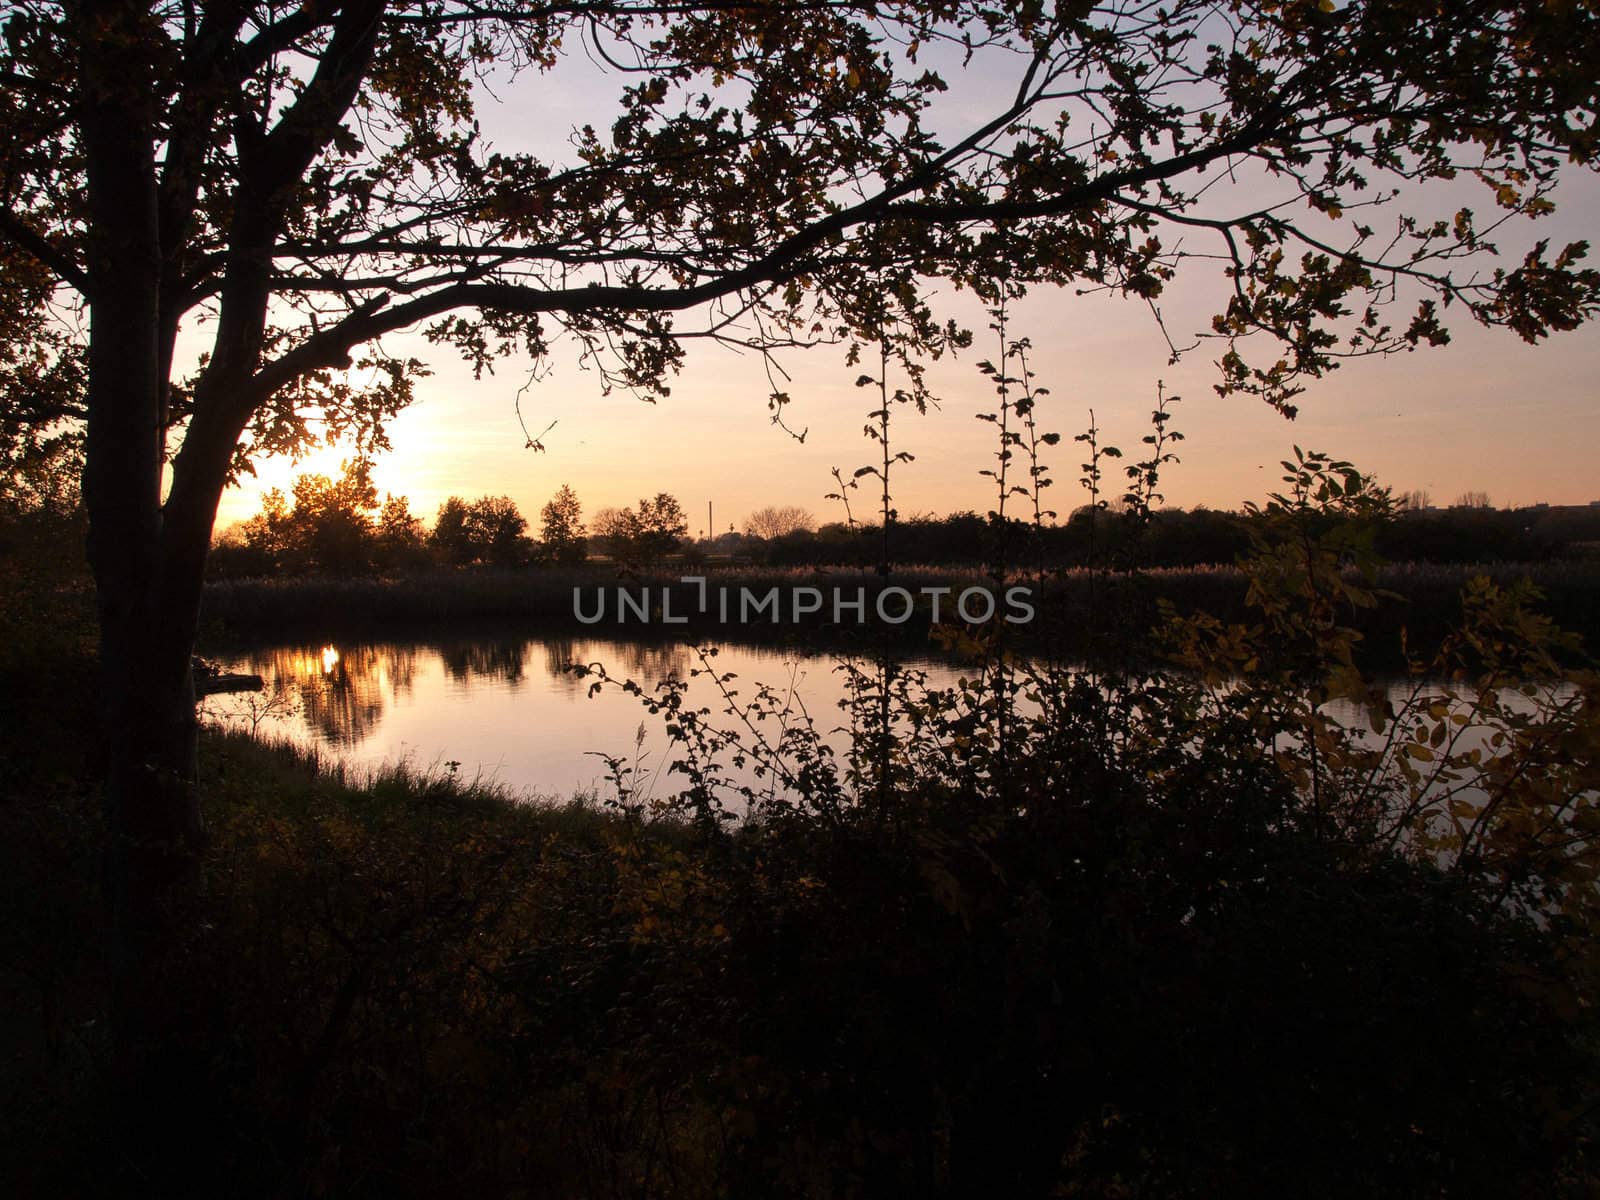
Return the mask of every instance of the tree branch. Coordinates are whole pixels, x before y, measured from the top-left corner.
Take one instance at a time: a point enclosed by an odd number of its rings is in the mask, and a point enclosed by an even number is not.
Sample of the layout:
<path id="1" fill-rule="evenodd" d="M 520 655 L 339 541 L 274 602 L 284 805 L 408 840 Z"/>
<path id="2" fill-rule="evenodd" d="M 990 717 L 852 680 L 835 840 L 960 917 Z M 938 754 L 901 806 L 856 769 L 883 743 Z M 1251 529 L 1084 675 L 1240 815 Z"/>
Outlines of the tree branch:
<path id="1" fill-rule="evenodd" d="M 89 295 L 89 283 L 85 270 L 74 261 L 67 252 L 53 244 L 12 212 L 0 210 L 0 233 L 2 233 L 85 297 Z"/>

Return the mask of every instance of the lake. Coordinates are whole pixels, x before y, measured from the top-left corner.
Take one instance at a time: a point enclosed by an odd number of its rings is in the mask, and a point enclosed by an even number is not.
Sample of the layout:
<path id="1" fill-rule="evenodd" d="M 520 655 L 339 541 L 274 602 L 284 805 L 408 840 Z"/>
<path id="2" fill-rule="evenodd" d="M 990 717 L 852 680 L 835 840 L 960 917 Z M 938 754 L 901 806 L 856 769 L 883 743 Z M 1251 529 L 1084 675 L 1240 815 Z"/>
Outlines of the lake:
<path id="1" fill-rule="evenodd" d="M 260 674 L 266 685 L 262 692 L 209 696 L 203 702 L 203 719 L 318 748 L 359 771 L 400 763 L 424 771 L 456 770 L 460 777 L 497 783 L 519 793 L 564 798 L 583 791 L 608 794 L 605 755 L 625 756 L 646 778 L 655 774 L 655 794 L 664 796 L 681 787 L 682 776 L 666 777 L 669 745 L 661 717 L 652 716 L 638 697 L 609 686 L 591 696 L 592 678 L 579 678 L 569 666 L 600 663 L 614 678 L 634 680 L 649 694 L 669 676 L 687 681 L 692 701 L 720 713 L 728 706 L 713 678 L 691 674 L 706 665 L 693 647 L 665 643 L 502 636 L 420 641 L 350 640 L 285 644 L 209 656 L 224 672 Z M 738 677 L 727 686 L 746 702 L 761 683 L 793 693 L 837 752 L 849 745 L 839 704 L 849 689 L 837 655 L 745 645 L 721 645 L 709 663 Z M 947 686 L 963 674 L 959 666 L 929 659 L 900 658 L 900 665 L 926 671 L 930 685 Z"/>
<path id="2" fill-rule="evenodd" d="M 613 678 L 634 680 L 648 697 L 667 678 L 684 679 L 691 704 L 710 708 L 721 728 L 739 723 L 706 666 L 737 677 L 726 686 L 746 705 L 762 683 L 777 690 L 783 708 L 808 714 L 837 756 L 851 745 L 841 704 L 850 688 L 838 653 L 723 643 L 707 661 L 690 645 L 622 640 L 555 638 L 481 633 L 469 636 L 411 641 L 343 640 L 279 644 L 211 656 L 223 672 L 260 674 L 264 691 L 206 697 L 201 713 L 207 721 L 287 739 L 336 758 L 358 773 L 401 763 L 422 773 L 453 771 L 462 779 L 494 783 L 518 794 L 565 799 L 581 793 L 611 796 L 605 754 L 625 758 L 641 796 L 667 797 L 683 788 L 683 775 L 669 773 L 672 751 L 662 717 L 650 713 L 639 698 L 610 685 L 591 695 L 593 681 L 569 670 L 575 664 L 601 664 Z M 900 656 L 895 669 L 923 673 L 929 687 L 949 687 L 976 668 L 926 656 Z M 1329 706 L 1330 715 L 1353 728 L 1365 726 L 1363 714 L 1341 701 Z M 1416 682 L 1396 680 L 1388 687 L 1391 702 L 1404 704 Z M 738 784 L 758 783 L 753 766 L 726 772 Z M 1460 749 L 1485 744 L 1478 729 L 1467 729 Z M 776 720 L 756 725 L 764 736 L 776 739 Z M 1552 695 L 1571 695 L 1570 685 L 1555 684 Z M 1512 695 L 1516 708 L 1527 708 L 1528 700 Z"/>

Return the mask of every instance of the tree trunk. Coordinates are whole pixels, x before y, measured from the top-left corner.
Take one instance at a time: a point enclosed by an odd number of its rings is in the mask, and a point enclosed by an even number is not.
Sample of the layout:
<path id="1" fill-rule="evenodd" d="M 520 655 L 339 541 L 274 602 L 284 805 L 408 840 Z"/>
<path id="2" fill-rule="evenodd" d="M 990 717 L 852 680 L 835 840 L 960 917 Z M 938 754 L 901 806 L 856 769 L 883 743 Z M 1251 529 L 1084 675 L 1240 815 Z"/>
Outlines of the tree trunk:
<path id="1" fill-rule="evenodd" d="M 194 786 L 195 734 L 190 652 L 196 617 L 170 606 L 176 578 L 164 552 L 161 507 L 164 396 L 160 247 L 150 46 L 159 36 L 148 11 L 135 4 L 87 3 L 72 9 L 80 54 L 79 129 L 86 162 L 90 238 L 87 261 L 90 326 L 84 495 L 90 521 L 88 555 L 96 583 L 106 749 L 106 880 L 111 913 L 111 1015 L 123 1085 L 141 1090 L 153 1076 L 145 1051 L 161 1045 L 171 1023 L 161 999 L 162 973 L 158 965 L 185 881 L 190 879 L 201 828 Z M 199 567 L 189 587 L 198 609 Z"/>

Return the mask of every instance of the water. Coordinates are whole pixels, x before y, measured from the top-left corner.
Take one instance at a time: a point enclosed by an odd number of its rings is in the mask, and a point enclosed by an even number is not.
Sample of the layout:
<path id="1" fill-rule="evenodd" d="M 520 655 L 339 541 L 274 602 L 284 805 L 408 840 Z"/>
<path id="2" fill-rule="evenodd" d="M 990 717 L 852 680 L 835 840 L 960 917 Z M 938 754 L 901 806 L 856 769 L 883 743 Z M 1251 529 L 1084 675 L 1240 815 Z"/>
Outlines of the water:
<path id="1" fill-rule="evenodd" d="M 737 677 L 727 685 L 741 705 L 748 703 L 761 683 L 777 690 L 780 709 L 808 714 L 837 756 L 848 751 L 847 679 L 835 654 L 725 644 L 707 661 L 689 646 L 664 643 L 538 638 L 503 634 L 417 641 L 352 641 L 282 644 L 215 657 L 223 671 L 262 675 L 264 691 L 207 697 L 203 710 L 206 720 L 294 741 L 338 758 L 359 772 L 396 764 L 498 784 L 515 793 L 560 798 L 612 794 L 606 754 L 626 760 L 640 794 L 665 798 L 682 789 L 683 777 L 668 770 L 677 749 L 669 740 L 662 718 L 650 713 L 639 697 L 608 686 L 591 695 L 592 680 L 570 671 L 572 664 L 602 664 L 612 677 L 634 680 L 648 697 L 667 678 L 685 679 L 693 706 L 710 708 L 714 723 L 725 728 L 741 725 L 705 666 Z M 924 673 L 928 687 L 947 688 L 974 669 L 938 659 L 909 657 L 898 666 Z M 1365 726 L 1365 715 L 1347 702 L 1334 702 L 1326 711 L 1354 731 Z M 1402 707 L 1416 682 L 1395 680 L 1387 689 L 1391 703 Z M 1468 728 L 1456 749 L 1488 748 L 1485 730 Z M 761 784 L 753 764 L 726 770 L 737 784 Z M 757 723 L 757 733 L 776 740 L 776 719 Z M 1551 697 L 1570 696 L 1570 685 L 1556 684 Z M 1526 709 L 1532 702 L 1512 694 L 1513 707 Z"/>
<path id="2" fill-rule="evenodd" d="M 686 680 L 695 706 L 708 706 L 725 726 L 727 701 L 711 677 L 692 673 L 706 665 L 691 646 L 505 636 L 419 642 L 339 641 L 280 645 L 211 657 L 224 672 L 260 674 L 266 685 L 262 692 L 210 696 L 204 702 L 204 719 L 327 751 L 358 771 L 401 763 L 423 771 L 454 771 L 460 778 L 489 781 L 522 793 L 564 798 L 582 792 L 609 794 L 605 755 L 623 756 L 663 798 L 681 787 L 681 776 L 668 776 L 669 744 L 661 719 L 650 714 L 639 698 L 609 686 L 591 697 L 592 678 L 578 678 L 569 665 L 602 663 L 609 675 L 638 682 L 648 696 L 667 677 Z M 730 644 L 709 660 L 717 672 L 737 675 L 728 686 L 743 703 L 764 683 L 793 696 L 838 753 L 850 743 L 839 704 L 848 690 L 836 656 Z M 927 672 L 930 686 L 949 686 L 963 673 L 949 663 L 913 659 L 902 662 Z M 752 770 L 734 776 L 753 783 Z"/>

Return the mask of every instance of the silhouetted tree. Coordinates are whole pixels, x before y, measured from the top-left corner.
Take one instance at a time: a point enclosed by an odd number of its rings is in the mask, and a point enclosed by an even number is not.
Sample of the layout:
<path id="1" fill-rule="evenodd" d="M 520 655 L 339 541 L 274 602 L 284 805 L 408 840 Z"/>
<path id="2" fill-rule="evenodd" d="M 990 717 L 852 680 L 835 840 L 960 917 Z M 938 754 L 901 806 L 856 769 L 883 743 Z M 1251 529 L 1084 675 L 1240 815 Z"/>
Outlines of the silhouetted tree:
<path id="1" fill-rule="evenodd" d="M 72 431 L 43 435 L 27 430 L 8 440 L 0 429 L 0 573 L 12 584 L 28 579 L 41 584 L 41 589 L 70 581 L 80 585 L 84 574 L 81 549 L 86 523 L 80 490 L 83 450 L 82 434 Z M 6 373 L 0 367 L 0 387 Z"/>
<path id="2" fill-rule="evenodd" d="M 526 521 L 508 497 L 486 497 L 469 503 L 458 497 L 449 497 L 440 509 L 430 539 L 436 551 L 445 561 L 459 565 L 477 562 L 490 562 L 502 565 L 525 561 L 532 547 L 524 535 Z"/>
<path id="3" fill-rule="evenodd" d="M 552 499 L 541 510 L 541 538 L 544 553 L 549 561 L 562 565 L 582 562 L 586 554 L 585 530 L 581 518 L 581 507 L 578 497 L 569 485 L 563 484 Z"/>
<path id="4" fill-rule="evenodd" d="M 380 512 L 375 532 L 374 560 L 385 567 L 409 567 L 420 566 L 428 560 L 428 539 L 421 520 L 410 511 L 408 499 L 404 496 L 386 495 Z"/>
<path id="5" fill-rule="evenodd" d="M 465 519 L 465 532 L 474 560 L 502 565 L 511 565 L 527 561 L 533 547 L 524 534 L 528 524 L 511 498 L 485 496 L 473 502 L 468 508 Z"/>
<path id="6" fill-rule="evenodd" d="M 676 498 L 666 493 L 659 493 L 654 499 L 641 499 L 637 508 L 605 508 L 596 513 L 592 523 L 595 535 L 612 558 L 623 565 L 631 567 L 651 566 L 667 555 L 677 551 L 688 527 L 686 516 Z"/>
<path id="7" fill-rule="evenodd" d="M 798 506 L 769 506 L 752 512 L 745 522 L 744 533 L 748 536 L 769 540 L 800 531 L 810 531 L 816 528 L 815 516 L 809 511 Z"/>
<path id="8" fill-rule="evenodd" d="M 249 563 L 266 570 L 360 571 L 372 564 L 373 512 L 378 506 L 376 490 L 370 480 L 370 464 L 360 459 L 347 461 L 338 480 L 319 474 L 300 475 L 292 484 L 290 497 L 274 487 L 263 495 L 261 511 L 241 525 L 239 532 Z"/>
<path id="9" fill-rule="evenodd" d="M 444 561 L 458 565 L 472 562 L 474 554 L 467 528 L 468 504 L 460 498 L 452 496 L 447 499 L 438 511 L 430 537 L 430 541 L 436 552 Z"/>
<path id="10" fill-rule="evenodd" d="M 591 521 L 592 539 L 605 554 L 617 559 L 619 550 L 637 534 L 637 516 L 631 509 L 621 509 L 608 506 L 597 510 Z"/>
<path id="11" fill-rule="evenodd" d="M 640 499 L 638 511 L 638 542 L 639 552 L 645 562 L 651 563 L 677 551 L 688 530 L 687 518 L 678 499 L 666 493 L 659 493 L 652 499 Z"/>
<path id="12" fill-rule="evenodd" d="M 347 461 L 338 480 L 319 474 L 301 475 L 292 486 L 293 506 L 290 521 L 293 550 L 304 566 L 325 571 L 361 571 L 370 566 L 375 511 L 378 507 L 378 494 L 370 478 L 370 464 L 364 460 Z"/>

